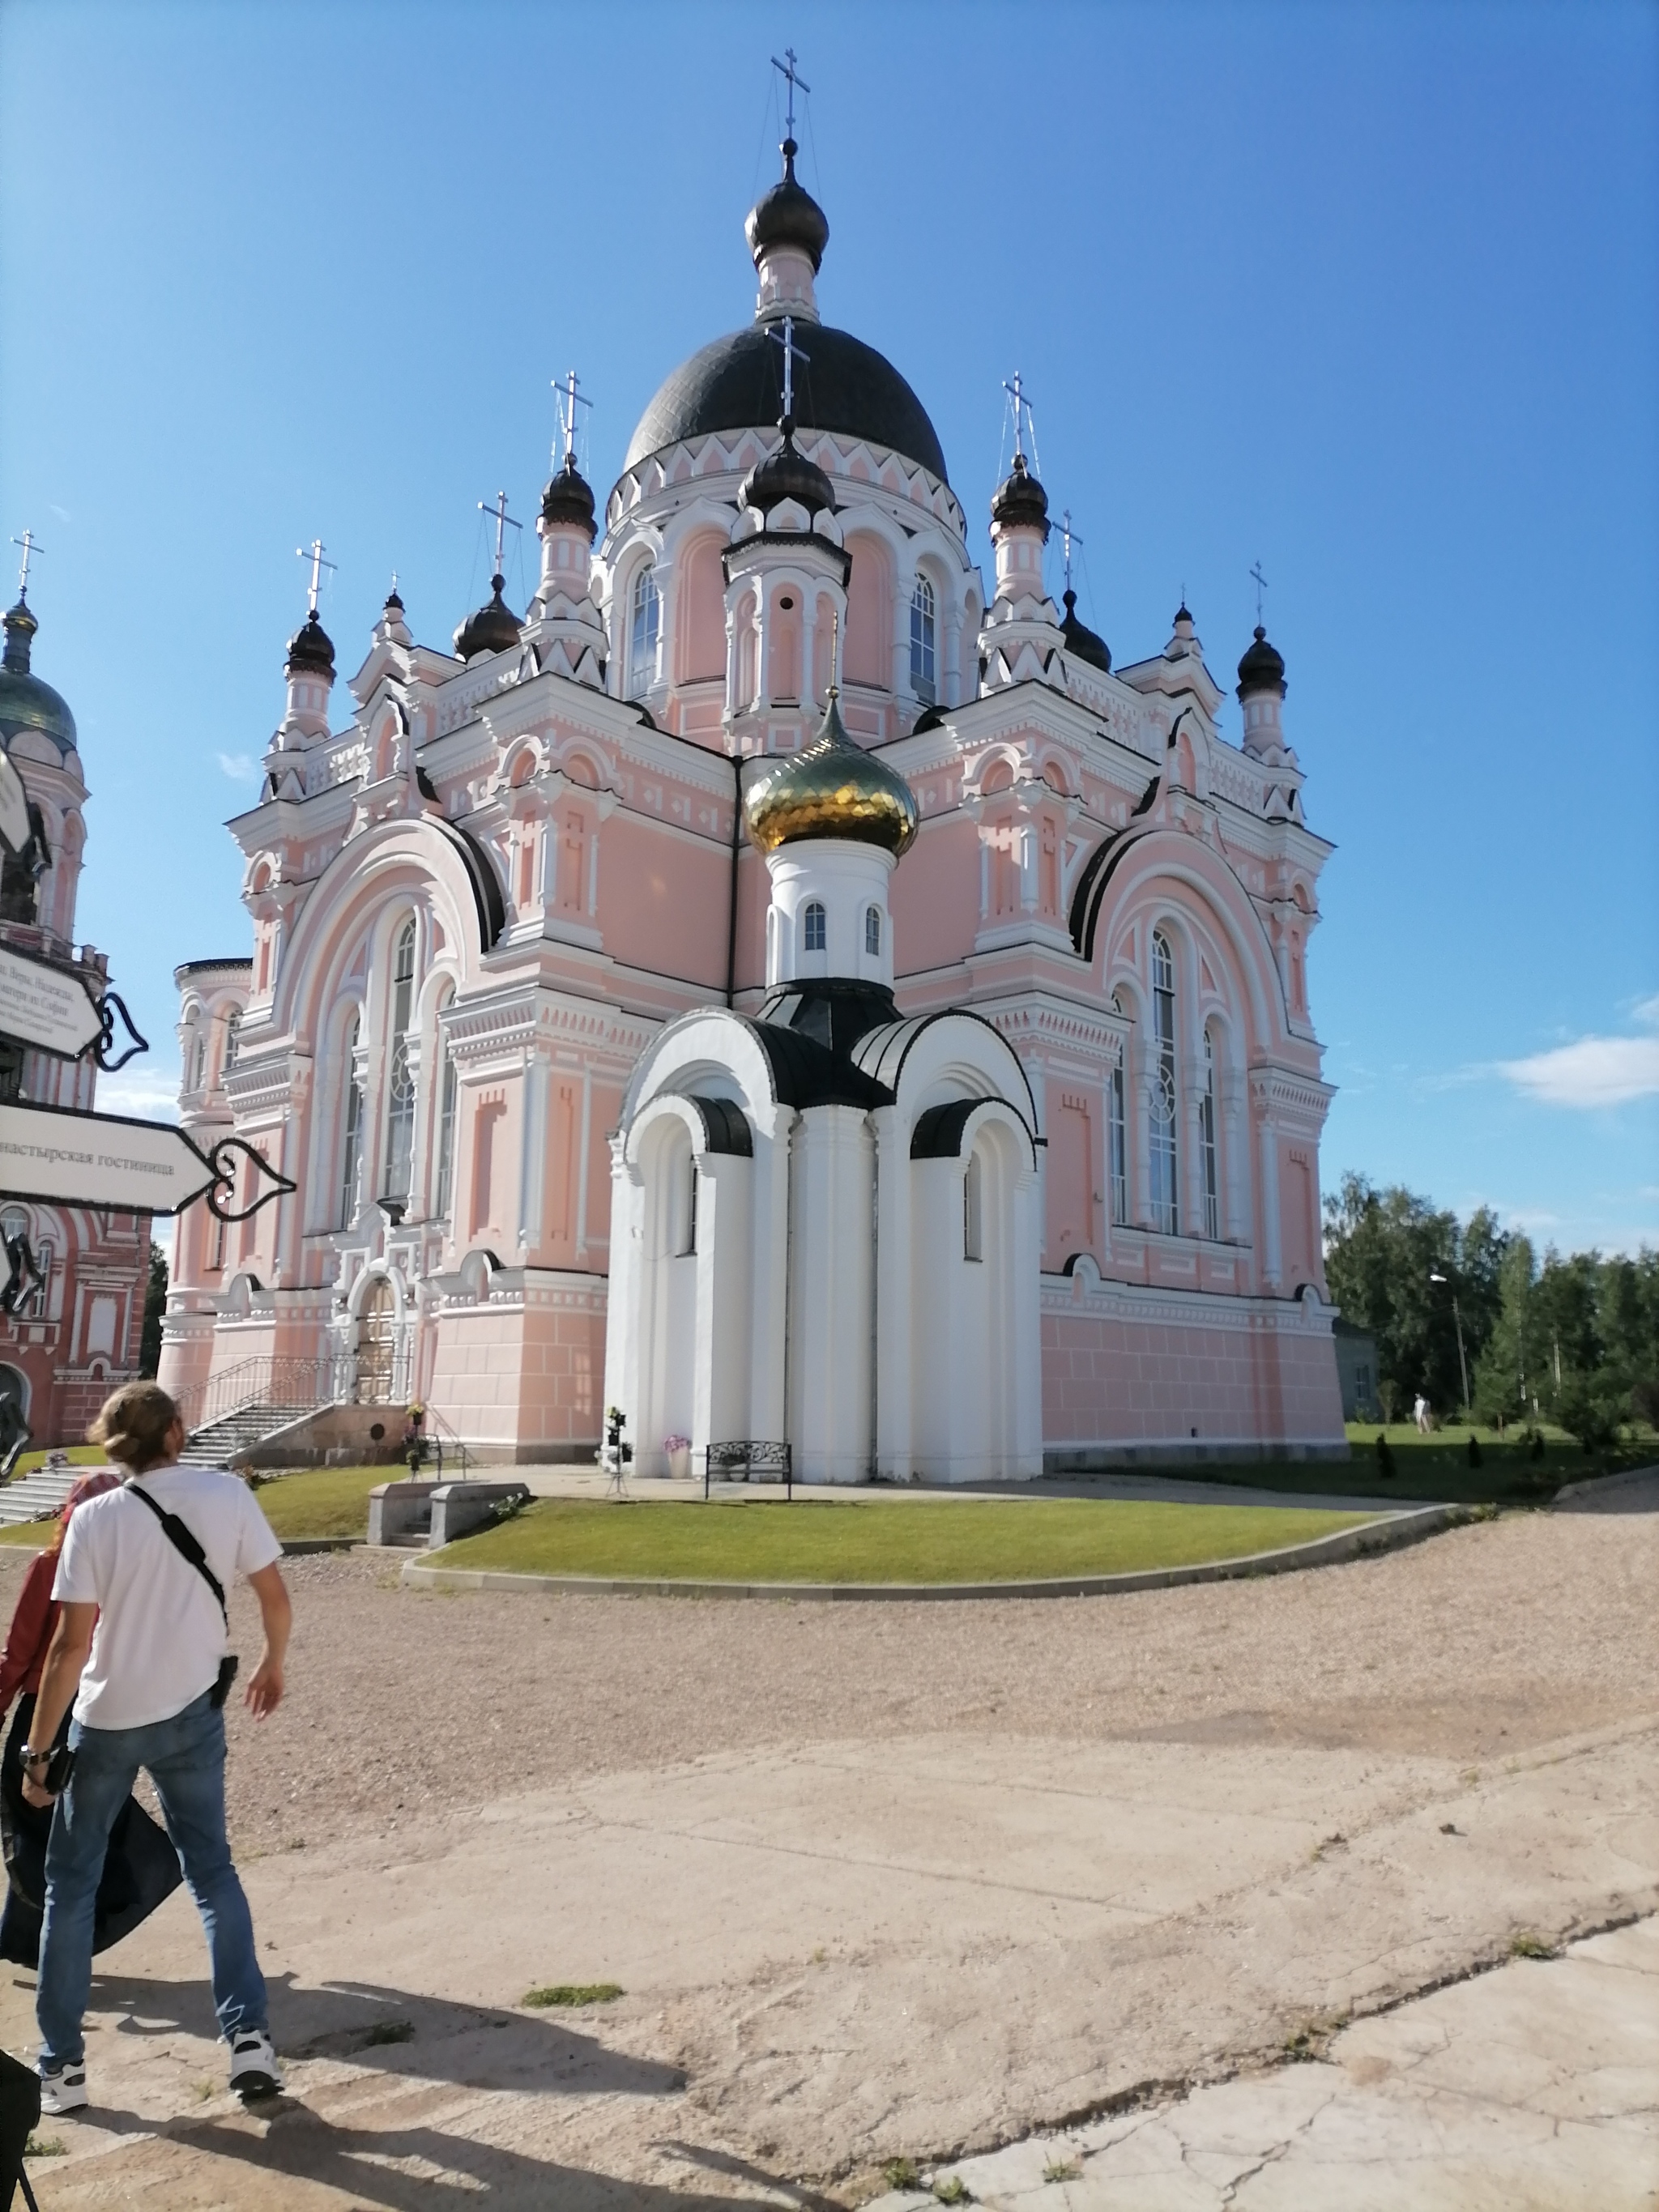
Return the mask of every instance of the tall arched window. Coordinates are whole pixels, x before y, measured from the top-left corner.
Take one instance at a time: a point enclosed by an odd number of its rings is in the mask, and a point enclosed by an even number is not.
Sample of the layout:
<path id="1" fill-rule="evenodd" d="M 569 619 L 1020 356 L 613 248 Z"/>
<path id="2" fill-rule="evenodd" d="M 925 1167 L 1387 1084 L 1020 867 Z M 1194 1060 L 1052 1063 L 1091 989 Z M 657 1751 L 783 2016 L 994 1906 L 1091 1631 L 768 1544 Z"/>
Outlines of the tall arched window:
<path id="1" fill-rule="evenodd" d="M 866 954 L 872 957 L 880 956 L 882 943 L 882 915 L 879 908 L 872 904 L 866 909 L 865 940 Z"/>
<path id="2" fill-rule="evenodd" d="M 1124 1054 L 1121 1048 L 1110 1069 L 1109 1079 L 1109 1163 L 1111 1219 L 1114 1225 L 1123 1225 L 1127 1221 L 1127 1138 Z M 1112 1002 L 1113 1011 L 1121 1013 L 1121 1001 L 1115 994 Z"/>
<path id="3" fill-rule="evenodd" d="M 629 623 L 628 697 L 639 699 L 655 680 L 660 624 L 660 595 L 649 564 L 640 569 L 632 586 Z"/>
<path id="4" fill-rule="evenodd" d="M 346 1084 L 343 1114 L 340 1189 L 340 1226 L 349 1228 L 356 1215 L 360 1201 L 359 1186 L 361 1173 L 364 1101 L 358 1072 L 357 1059 L 361 1033 L 361 1016 L 354 1019 L 348 1036 L 345 1058 Z"/>
<path id="5" fill-rule="evenodd" d="M 913 694 L 925 703 L 932 706 L 937 699 L 936 600 L 933 582 L 924 575 L 917 575 L 910 607 L 910 679 Z"/>
<path id="6" fill-rule="evenodd" d="M 398 931 L 394 950 L 390 1028 L 384 1184 L 383 1196 L 395 1202 L 406 1202 L 410 1190 L 415 1109 L 415 1087 L 410 1062 L 409 1030 L 412 1010 L 416 924 L 411 915 Z"/>
<path id="7" fill-rule="evenodd" d="M 232 1007 L 226 1018 L 226 1038 L 223 1064 L 224 1072 L 228 1073 L 235 1065 L 240 1042 L 240 1030 L 242 1017 L 240 1008 Z"/>
<path id="8" fill-rule="evenodd" d="M 1212 1033 L 1206 1029 L 1204 1035 L 1204 1087 L 1200 1106 L 1200 1120 L 1203 1160 L 1205 1236 L 1211 1240 L 1219 1239 L 1218 1171 L 1216 1138 L 1214 1044 Z"/>
<path id="9" fill-rule="evenodd" d="M 827 945 L 827 922 L 826 909 L 821 902 L 815 900 L 809 902 L 803 911 L 803 948 L 805 952 L 825 951 Z"/>
<path id="10" fill-rule="evenodd" d="M 207 1036 L 205 1025 L 201 1024 L 197 1030 L 191 1063 L 191 1088 L 199 1090 L 203 1086 L 205 1078 L 207 1048 Z"/>
<path id="11" fill-rule="evenodd" d="M 445 1046 L 441 1020 L 435 1035 L 441 1066 L 437 1139 L 437 1164 L 434 1212 L 438 1218 L 447 1218 L 453 1199 L 454 1151 L 458 1102 L 458 1076 L 454 1060 Z"/>
<path id="12" fill-rule="evenodd" d="M 976 1147 L 969 1154 L 964 1175 L 963 1215 L 963 1257 L 968 1261 L 980 1261 L 983 1257 L 982 1183 L 983 1175 L 980 1152 Z"/>
<path id="13" fill-rule="evenodd" d="M 1177 1177 L 1175 969 L 1170 946 L 1162 933 L 1155 933 L 1152 940 L 1154 1040 L 1156 1054 L 1150 1130 L 1150 1188 L 1153 1227 L 1168 1235 L 1179 1234 Z"/>

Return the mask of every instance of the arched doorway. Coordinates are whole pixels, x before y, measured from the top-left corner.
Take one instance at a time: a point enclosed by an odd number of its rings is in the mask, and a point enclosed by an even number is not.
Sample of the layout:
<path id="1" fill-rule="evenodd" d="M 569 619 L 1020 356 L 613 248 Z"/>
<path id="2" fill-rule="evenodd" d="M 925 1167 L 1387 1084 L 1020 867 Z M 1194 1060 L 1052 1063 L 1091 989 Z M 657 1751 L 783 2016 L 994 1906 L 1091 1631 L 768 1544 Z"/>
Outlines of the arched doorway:
<path id="1" fill-rule="evenodd" d="M 386 1404 L 391 1401 L 393 1391 L 395 1343 L 395 1297 L 392 1285 L 385 1276 L 379 1276 L 370 1283 L 359 1310 L 356 1365 L 356 1397 L 359 1403 Z"/>

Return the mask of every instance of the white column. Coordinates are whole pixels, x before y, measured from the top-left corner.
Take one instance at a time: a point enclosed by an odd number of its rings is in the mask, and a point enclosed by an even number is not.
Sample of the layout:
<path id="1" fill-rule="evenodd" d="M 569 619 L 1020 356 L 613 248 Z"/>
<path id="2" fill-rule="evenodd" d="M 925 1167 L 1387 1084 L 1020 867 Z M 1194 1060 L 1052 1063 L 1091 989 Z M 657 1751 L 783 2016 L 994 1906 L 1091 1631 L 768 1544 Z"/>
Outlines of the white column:
<path id="1" fill-rule="evenodd" d="M 1257 1118 L 1260 1164 L 1261 1211 L 1258 1257 L 1264 1288 L 1277 1289 L 1282 1279 L 1282 1266 L 1276 1127 L 1271 1118 L 1264 1086 L 1253 1086 Z"/>
<path id="2" fill-rule="evenodd" d="M 806 1481 L 854 1483 L 868 1479 L 872 1455 L 873 1141 L 863 1109 L 833 1105 L 809 1109 L 800 1115 L 795 1137 L 792 1219 L 790 1356 L 791 1373 L 790 1435 L 797 1477 Z"/>
<path id="3" fill-rule="evenodd" d="M 886 1480 L 907 1480 L 911 1474 L 911 1425 L 914 1353 L 912 1318 L 909 1129 L 900 1123 L 896 1109 L 884 1106 L 870 1115 L 875 1139 L 876 1204 L 875 1302 L 872 1317 L 876 1361 L 876 1472 Z"/>

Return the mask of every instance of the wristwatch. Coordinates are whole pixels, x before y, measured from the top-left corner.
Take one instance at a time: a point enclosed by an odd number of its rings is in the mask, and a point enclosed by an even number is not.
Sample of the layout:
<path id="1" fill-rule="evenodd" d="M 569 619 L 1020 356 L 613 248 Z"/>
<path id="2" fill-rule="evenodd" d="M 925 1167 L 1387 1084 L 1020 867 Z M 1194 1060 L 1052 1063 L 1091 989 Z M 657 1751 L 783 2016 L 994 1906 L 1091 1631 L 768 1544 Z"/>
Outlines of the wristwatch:
<path id="1" fill-rule="evenodd" d="M 36 1750 L 27 1745 L 20 1747 L 20 1756 L 21 1763 L 26 1768 L 49 1764 L 52 1754 L 50 1747 L 43 1750 Z"/>

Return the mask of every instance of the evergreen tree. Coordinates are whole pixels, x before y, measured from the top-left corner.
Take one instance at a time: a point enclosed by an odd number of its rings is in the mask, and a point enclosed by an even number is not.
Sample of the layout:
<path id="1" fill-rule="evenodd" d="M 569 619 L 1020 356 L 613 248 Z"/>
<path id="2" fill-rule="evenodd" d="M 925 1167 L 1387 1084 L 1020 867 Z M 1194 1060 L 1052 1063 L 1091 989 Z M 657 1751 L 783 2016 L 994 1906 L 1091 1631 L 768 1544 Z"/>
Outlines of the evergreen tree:
<path id="1" fill-rule="evenodd" d="M 1537 1267 L 1531 1243 L 1522 1234 L 1511 1237 L 1499 1273 L 1499 1301 L 1498 1316 L 1475 1369 L 1473 1384 L 1476 1417 L 1490 1425 L 1531 1418 L 1533 1395 L 1539 1391 L 1540 1378 L 1537 1325 L 1533 1315 Z"/>
<path id="2" fill-rule="evenodd" d="M 153 1377 L 157 1374 L 161 1346 L 161 1323 L 166 1304 L 169 1278 L 168 1261 L 161 1248 L 152 1241 L 150 1248 L 150 1260 L 141 1334 L 140 1373 L 143 1377 Z"/>

